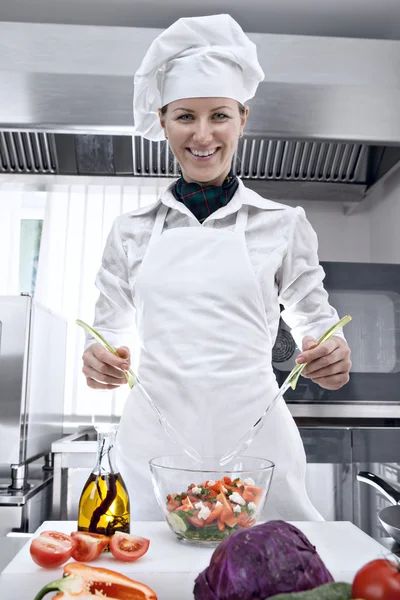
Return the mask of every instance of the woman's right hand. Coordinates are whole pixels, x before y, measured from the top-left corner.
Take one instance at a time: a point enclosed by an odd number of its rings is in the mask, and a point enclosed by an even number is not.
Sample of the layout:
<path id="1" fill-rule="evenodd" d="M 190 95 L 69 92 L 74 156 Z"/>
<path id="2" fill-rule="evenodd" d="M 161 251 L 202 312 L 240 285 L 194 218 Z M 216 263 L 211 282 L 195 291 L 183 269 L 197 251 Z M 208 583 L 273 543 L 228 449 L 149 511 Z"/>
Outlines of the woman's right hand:
<path id="1" fill-rule="evenodd" d="M 87 384 L 91 389 L 112 390 L 128 382 L 123 371 L 127 371 L 130 367 L 130 349 L 124 346 L 117 348 L 118 356 L 105 349 L 98 343 L 94 343 L 87 348 L 82 357 L 84 363 L 82 370 L 87 380 Z"/>

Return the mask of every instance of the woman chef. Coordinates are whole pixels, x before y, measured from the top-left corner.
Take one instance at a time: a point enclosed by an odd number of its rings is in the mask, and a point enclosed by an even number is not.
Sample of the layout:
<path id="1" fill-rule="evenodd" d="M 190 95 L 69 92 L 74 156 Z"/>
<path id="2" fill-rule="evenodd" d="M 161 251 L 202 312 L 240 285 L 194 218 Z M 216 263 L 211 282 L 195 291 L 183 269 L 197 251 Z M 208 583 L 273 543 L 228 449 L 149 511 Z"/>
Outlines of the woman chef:
<path id="1" fill-rule="evenodd" d="M 350 350 L 341 334 L 316 348 L 314 340 L 339 319 L 322 285 L 324 274 L 317 257 L 317 239 L 301 208 L 291 208 L 265 199 L 247 188 L 232 174 L 231 166 L 238 139 L 242 136 L 248 112 L 243 103 L 253 97 L 264 76 L 257 59 L 256 48 L 229 14 L 197 18 L 182 18 L 161 34 L 151 45 L 134 79 L 134 115 L 136 132 L 151 141 L 167 138 L 182 171 L 182 177 L 167 187 L 154 205 L 117 217 L 109 235 L 96 281 L 100 294 L 96 307 L 94 327 L 119 349 L 119 359 L 88 339 L 83 370 L 90 388 L 112 389 L 126 382 L 122 371 L 130 365 L 130 349 L 121 346 L 132 332 L 136 319 L 141 345 L 138 372 L 145 387 L 170 422 L 200 454 L 221 456 L 251 427 L 276 393 L 277 385 L 270 362 L 278 326 L 281 304 L 285 307 L 282 315 L 302 351 L 303 362 L 309 362 L 306 375 L 326 389 L 338 389 L 349 380 Z M 264 517 L 291 520 L 316 520 L 322 518 L 309 500 L 305 487 L 305 454 L 299 432 L 283 399 L 269 414 L 266 425 L 247 453 L 272 460 L 276 466 Z M 152 457 L 181 452 L 165 433 L 136 386 L 126 401 L 120 424 L 117 446 L 117 462 L 130 493 L 133 519 L 160 520 L 161 514 L 153 494 L 148 462 Z"/>

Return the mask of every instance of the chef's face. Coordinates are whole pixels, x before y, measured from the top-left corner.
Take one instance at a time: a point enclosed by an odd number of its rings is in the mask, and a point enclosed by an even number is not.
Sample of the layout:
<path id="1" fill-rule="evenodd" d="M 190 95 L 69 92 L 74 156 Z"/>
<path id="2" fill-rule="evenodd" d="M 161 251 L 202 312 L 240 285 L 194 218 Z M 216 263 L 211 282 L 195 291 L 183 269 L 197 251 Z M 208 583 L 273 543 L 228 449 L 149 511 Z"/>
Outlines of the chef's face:
<path id="1" fill-rule="evenodd" d="M 225 98 L 191 98 L 170 102 L 165 113 L 159 112 L 161 124 L 169 141 L 171 149 L 180 165 L 185 182 L 196 182 L 204 184 L 221 185 L 230 169 L 239 136 L 243 131 L 249 109 L 241 110 L 236 100 Z"/>

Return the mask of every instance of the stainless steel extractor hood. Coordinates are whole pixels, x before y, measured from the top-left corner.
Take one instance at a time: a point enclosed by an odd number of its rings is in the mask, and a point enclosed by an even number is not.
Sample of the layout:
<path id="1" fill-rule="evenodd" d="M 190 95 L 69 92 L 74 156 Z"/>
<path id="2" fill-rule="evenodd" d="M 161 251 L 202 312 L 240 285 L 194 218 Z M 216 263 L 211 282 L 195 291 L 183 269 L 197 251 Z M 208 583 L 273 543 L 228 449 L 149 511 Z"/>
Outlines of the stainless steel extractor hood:
<path id="1" fill-rule="evenodd" d="M 279 199 L 323 199 L 347 202 L 361 200 L 370 186 L 397 167 L 400 157 L 400 41 L 394 41 L 259 34 L 249 34 L 258 47 L 260 61 L 266 76 L 250 106 L 250 113 L 245 138 L 241 141 L 234 163 L 235 170 L 251 186 L 269 197 Z M 157 29 L 83 26 L 0 22 L 0 51 L 3 59 L 0 73 L 0 172 L 11 174 L 39 173 L 43 174 L 170 177 L 178 174 L 178 167 L 165 142 L 151 143 L 133 135 L 132 99 L 133 89 L 133 74 L 138 67 L 148 46 L 158 33 Z"/>

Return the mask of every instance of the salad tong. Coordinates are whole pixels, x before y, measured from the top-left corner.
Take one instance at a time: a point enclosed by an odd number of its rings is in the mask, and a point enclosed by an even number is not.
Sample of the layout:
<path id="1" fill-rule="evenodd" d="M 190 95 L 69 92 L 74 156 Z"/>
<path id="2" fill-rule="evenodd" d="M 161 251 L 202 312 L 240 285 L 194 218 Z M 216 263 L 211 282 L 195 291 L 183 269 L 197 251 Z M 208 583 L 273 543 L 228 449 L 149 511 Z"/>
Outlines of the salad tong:
<path id="1" fill-rule="evenodd" d="M 181 446 L 184 452 L 191 458 L 200 463 L 204 461 L 198 452 L 186 442 L 185 438 L 172 426 L 161 412 L 155 403 L 149 395 L 140 381 L 137 375 L 130 368 L 128 371 L 124 371 L 128 384 L 131 389 L 136 385 L 138 386 L 149 405 L 155 413 L 160 423 L 164 430 L 174 442 Z M 80 326 L 99 343 L 107 350 L 118 356 L 116 349 L 111 345 L 94 329 L 82 320 L 78 319 L 75 322 Z"/>
<path id="2" fill-rule="evenodd" d="M 299 378 L 307 363 L 302 364 L 297 364 L 293 369 L 279 389 L 277 393 L 262 415 L 245 435 L 240 439 L 238 443 L 221 457 L 219 463 L 222 467 L 227 464 L 237 456 L 245 451 L 259 433 L 265 423 L 266 415 L 274 406 L 287 390 L 290 386 L 293 390 L 295 389 Z M 333 326 L 318 340 L 317 345 L 330 339 L 337 331 L 351 320 L 351 316 L 347 315 L 340 320 L 337 324 Z"/>

